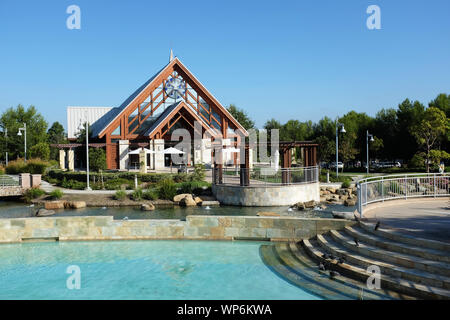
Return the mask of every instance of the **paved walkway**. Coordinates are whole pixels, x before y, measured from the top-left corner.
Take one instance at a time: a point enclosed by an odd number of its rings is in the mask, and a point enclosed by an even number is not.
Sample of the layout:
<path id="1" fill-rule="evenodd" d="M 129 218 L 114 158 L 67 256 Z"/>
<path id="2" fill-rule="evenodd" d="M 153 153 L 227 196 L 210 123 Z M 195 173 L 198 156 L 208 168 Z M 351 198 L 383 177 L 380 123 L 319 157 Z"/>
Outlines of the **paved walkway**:
<path id="1" fill-rule="evenodd" d="M 403 232 L 418 237 L 441 241 L 450 243 L 450 198 L 439 198 L 437 199 L 421 199 L 401 200 L 389 201 L 384 203 L 380 203 L 378 207 L 364 213 L 365 218 L 371 221 L 380 221 L 383 227 L 389 227 L 398 231 Z"/>
<path id="2" fill-rule="evenodd" d="M 86 190 L 77 190 L 67 189 L 60 187 L 56 187 L 45 181 L 41 181 L 41 189 L 47 192 L 50 192 L 56 189 L 60 189 L 64 194 L 90 194 L 88 195 L 97 194 L 115 194 L 116 190 L 90 190 L 92 191 Z M 130 193 L 134 190 L 125 190 L 126 193 Z"/>

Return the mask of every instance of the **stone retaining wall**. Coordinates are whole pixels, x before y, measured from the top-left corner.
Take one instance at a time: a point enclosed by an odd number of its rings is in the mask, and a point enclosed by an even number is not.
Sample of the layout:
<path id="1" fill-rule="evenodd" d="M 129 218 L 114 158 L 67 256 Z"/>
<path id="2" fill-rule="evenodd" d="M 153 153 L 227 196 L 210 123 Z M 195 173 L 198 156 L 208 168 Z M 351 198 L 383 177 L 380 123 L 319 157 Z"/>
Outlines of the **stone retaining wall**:
<path id="1" fill-rule="evenodd" d="M 113 220 L 113 216 L 93 216 L 91 217 L 61 217 L 0 219 L 0 242 L 7 243 L 14 242 L 48 240 L 72 241 L 81 240 L 116 240 L 139 239 L 187 239 L 210 240 L 232 240 L 237 239 L 260 240 L 265 239 L 273 241 L 310 238 L 332 229 L 341 229 L 348 225 L 352 225 L 354 221 L 329 219 L 307 219 L 291 217 L 205 216 L 187 216 L 186 221 L 176 220 Z"/>
<path id="2" fill-rule="evenodd" d="M 23 195 L 23 191 L 21 187 L 19 186 L 6 186 L 4 187 L 0 187 L 0 197 L 19 196 Z"/>
<path id="3" fill-rule="evenodd" d="M 236 185 L 212 185 L 212 190 L 214 195 L 219 202 L 226 205 L 247 206 L 286 206 L 301 202 L 307 202 L 313 200 L 319 203 L 320 199 L 320 188 L 319 183 L 308 183 L 306 184 L 270 186 L 256 186 L 244 187 Z"/>

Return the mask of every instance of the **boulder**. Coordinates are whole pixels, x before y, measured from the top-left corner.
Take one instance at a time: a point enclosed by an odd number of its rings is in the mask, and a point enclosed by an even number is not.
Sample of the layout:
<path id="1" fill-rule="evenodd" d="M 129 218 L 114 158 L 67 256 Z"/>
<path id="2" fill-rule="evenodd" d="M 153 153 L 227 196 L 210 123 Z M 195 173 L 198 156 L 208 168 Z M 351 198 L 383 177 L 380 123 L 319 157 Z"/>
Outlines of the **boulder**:
<path id="1" fill-rule="evenodd" d="M 182 206 L 186 206 L 184 207 L 191 206 L 196 206 L 197 204 L 193 198 L 192 195 L 187 195 L 179 201 L 179 205 Z"/>
<path id="2" fill-rule="evenodd" d="M 305 208 L 311 209 L 315 207 L 316 206 L 316 202 L 313 200 L 305 202 L 304 203 Z"/>
<path id="3" fill-rule="evenodd" d="M 192 196 L 191 194 L 179 194 L 175 196 L 174 196 L 173 200 L 174 202 L 178 202 L 180 201 L 187 196 L 193 197 Z"/>
<path id="4" fill-rule="evenodd" d="M 279 217 L 280 215 L 280 214 L 273 212 L 259 212 L 255 215 L 260 216 L 274 216 Z"/>
<path id="5" fill-rule="evenodd" d="M 351 198 L 353 199 L 348 199 L 344 201 L 344 205 L 347 206 L 355 206 L 356 204 L 356 199 Z"/>
<path id="6" fill-rule="evenodd" d="M 326 190 L 333 194 L 336 193 L 336 188 L 331 187 L 327 187 Z"/>
<path id="7" fill-rule="evenodd" d="M 155 210 L 155 206 L 153 204 L 149 203 L 148 204 L 146 203 L 147 204 L 142 204 L 141 206 L 141 210 L 144 211 L 153 211 Z"/>
<path id="8" fill-rule="evenodd" d="M 306 208 L 304 203 L 303 202 L 300 202 L 296 203 L 293 207 L 300 211 L 305 209 Z"/>
<path id="9" fill-rule="evenodd" d="M 347 195 L 347 189 L 343 188 L 342 188 L 338 190 L 337 189 L 337 194 L 342 195 Z"/>
<path id="10" fill-rule="evenodd" d="M 64 209 L 64 206 L 65 202 L 63 201 L 57 200 L 59 201 L 53 201 L 45 202 L 45 206 L 44 204 L 45 209 L 49 210 Z"/>
<path id="11" fill-rule="evenodd" d="M 340 197 L 340 201 L 341 200 L 345 201 L 346 200 L 350 197 L 347 195 L 340 195 L 339 199 Z"/>
<path id="12" fill-rule="evenodd" d="M 195 197 L 194 200 L 195 201 L 197 205 L 201 205 L 201 204 L 203 200 L 199 197 Z"/>
<path id="13" fill-rule="evenodd" d="M 36 212 L 36 216 L 38 217 L 42 217 L 54 215 L 55 213 L 55 211 L 53 210 L 49 210 L 41 208 L 42 209 L 40 209 Z"/>
<path id="14" fill-rule="evenodd" d="M 86 202 L 84 201 L 72 201 L 69 203 L 69 207 L 73 209 L 78 209 L 87 207 L 86 206 Z"/>
<path id="15" fill-rule="evenodd" d="M 354 216 L 352 212 L 346 212 L 336 211 L 332 211 L 332 214 L 334 218 L 342 219 L 353 220 Z"/>

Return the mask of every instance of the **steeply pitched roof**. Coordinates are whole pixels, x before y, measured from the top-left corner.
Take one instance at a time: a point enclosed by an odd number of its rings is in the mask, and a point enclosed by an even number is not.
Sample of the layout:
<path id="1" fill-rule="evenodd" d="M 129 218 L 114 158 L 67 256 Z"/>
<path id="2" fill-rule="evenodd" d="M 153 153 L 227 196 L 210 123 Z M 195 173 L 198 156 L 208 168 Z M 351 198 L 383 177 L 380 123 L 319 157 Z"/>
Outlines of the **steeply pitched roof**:
<path id="1" fill-rule="evenodd" d="M 241 129 L 246 135 L 248 133 L 231 114 L 220 103 L 201 83 L 181 62 L 177 57 L 176 57 L 154 75 L 142 85 L 131 95 L 117 108 L 108 115 L 109 116 L 105 115 L 104 120 L 103 118 L 99 120 L 98 129 L 96 126 L 95 136 L 101 136 L 113 121 L 114 122 L 133 102 L 147 87 L 151 85 L 154 80 L 169 67 L 172 67 L 176 64 L 182 69 L 196 82 L 197 82 L 202 89 L 219 107 L 224 114 L 235 123 L 235 125 Z"/>

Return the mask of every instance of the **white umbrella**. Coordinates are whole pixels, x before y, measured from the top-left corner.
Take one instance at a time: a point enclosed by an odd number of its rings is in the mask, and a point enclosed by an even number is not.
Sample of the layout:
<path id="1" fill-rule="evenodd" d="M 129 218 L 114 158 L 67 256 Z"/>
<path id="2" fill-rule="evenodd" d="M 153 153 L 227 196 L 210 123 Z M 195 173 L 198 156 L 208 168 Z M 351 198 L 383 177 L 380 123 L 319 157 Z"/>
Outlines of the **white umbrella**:
<path id="1" fill-rule="evenodd" d="M 161 153 L 165 154 L 184 154 L 186 153 L 182 151 L 172 147 L 171 147 L 167 149 L 166 149 Z M 172 174 L 172 159 L 170 159 L 170 164 L 171 172 Z"/>
<path id="2" fill-rule="evenodd" d="M 134 154 L 139 154 L 143 151 L 145 151 L 146 154 L 152 154 L 156 153 L 155 151 L 147 149 L 148 148 L 139 148 L 137 149 L 132 151 L 127 154 L 131 155 L 129 154 L 133 155 Z"/>
<path id="3" fill-rule="evenodd" d="M 223 152 L 228 153 L 236 153 L 240 152 L 240 149 L 239 149 L 232 147 L 233 148 L 228 148 L 222 149 Z"/>
<path id="4" fill-rule="evenodd" d="M 186 153 L 182 151 L 172 147 L 169 148 L 164 150 L 163 153 L 164 154 L 182 154 Z"/>

